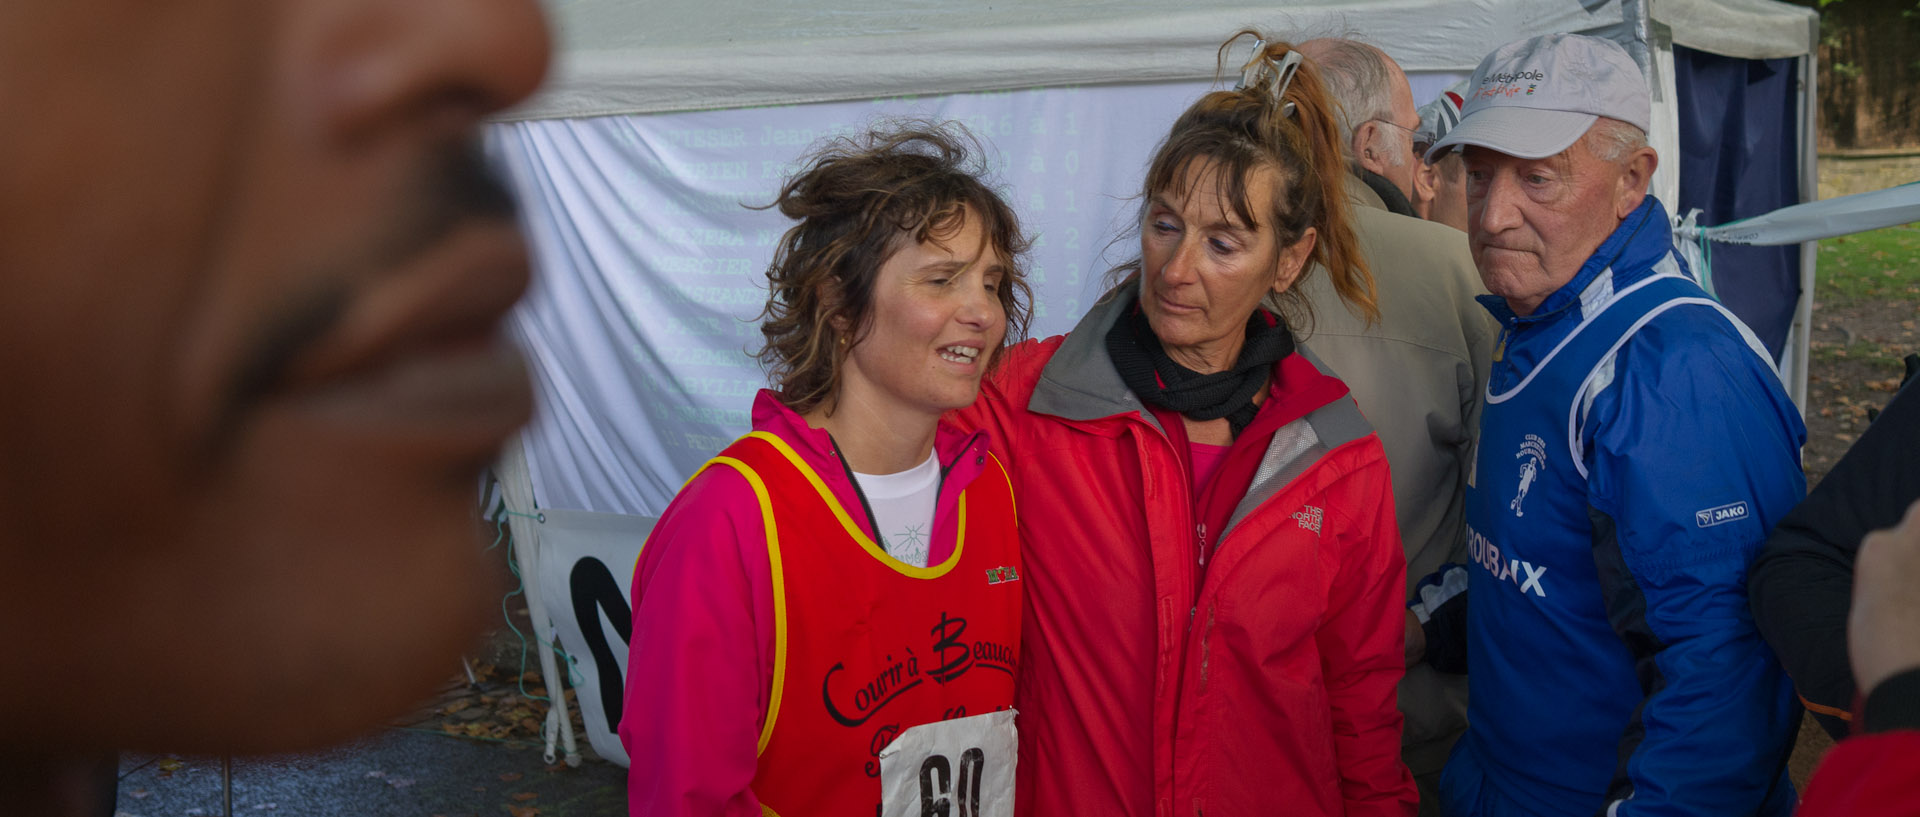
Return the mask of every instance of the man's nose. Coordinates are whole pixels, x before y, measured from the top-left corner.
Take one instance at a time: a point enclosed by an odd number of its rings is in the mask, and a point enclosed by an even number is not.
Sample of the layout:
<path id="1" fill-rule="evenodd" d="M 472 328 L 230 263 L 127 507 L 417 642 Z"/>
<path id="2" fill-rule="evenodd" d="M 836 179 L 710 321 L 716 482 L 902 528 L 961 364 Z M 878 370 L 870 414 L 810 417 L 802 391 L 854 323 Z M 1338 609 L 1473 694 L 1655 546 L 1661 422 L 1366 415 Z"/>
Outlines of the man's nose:
<path id="1" fill-rule="evenodd" d="M 452 116 L 462 128 L 529 96 L 544 78 L 551 52 L 548 28 L 537 0 L 349 0 L 337 3 L 306 3 L 295 31 L 315 49 L 299 49 L 313 60 L 326 123 L 333 135 L 350 139 L 403 120 Z"/>
<path id="2" fill-rule="evenodd" d="M 1519 226 L 1522 221 L 1520 204 L 1523 194 L 1516 181 L 1502 174 L 1494 174 L 1487 182 L 1481 196 L 1471 202 L 1470 216 L 1478 230 L 1485 234 L 1494 234 Z"/>

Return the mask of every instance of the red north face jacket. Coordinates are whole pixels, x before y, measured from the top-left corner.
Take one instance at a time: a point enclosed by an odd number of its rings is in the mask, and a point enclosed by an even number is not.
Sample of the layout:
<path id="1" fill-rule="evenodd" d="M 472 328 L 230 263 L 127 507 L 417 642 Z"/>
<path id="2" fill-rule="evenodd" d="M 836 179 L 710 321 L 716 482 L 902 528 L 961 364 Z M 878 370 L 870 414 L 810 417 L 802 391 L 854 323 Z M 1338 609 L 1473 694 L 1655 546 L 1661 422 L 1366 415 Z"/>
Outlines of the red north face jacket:
<path id="1" fill-rule="evenodd" d="M 1797 813 L 1802 817 L 1909 817 L 1920 814 L 1920 794 L 1916 794 L 1915 781 L 1920 779 L 1920 730 L 1903 730 L 1853 736 L 1838 743 L 1821 761 L 1810 781 Z"/>
<path id="2" fill-rule="evenodd" d="M 1403 672 L 1404 566 L 1382 447 L 1340 384 L 1297 353 L 1277 363 L 1268 401 L 1237 441 L 1221 477 L 1238 469 L 1247 486 L 1216 533 L 1205 532 L 1182 451 L 1121 381 L 1106 353 L 1105 336 L 1131 295 L 1098 305 L 1070 335 L 1013 347 L 989 378 L 976 404 L 952 418 L 963 427 L 989 429 L 1009 470 L 1020 512 L 1026 605 L 1016 705 L 1020 712 L 1019 802 L 1022 815 L 1115 815 L 1414 814 L 1417 790 L 1399 758 L 1401 718 L 1395 707 L 1395 687 Z"/>

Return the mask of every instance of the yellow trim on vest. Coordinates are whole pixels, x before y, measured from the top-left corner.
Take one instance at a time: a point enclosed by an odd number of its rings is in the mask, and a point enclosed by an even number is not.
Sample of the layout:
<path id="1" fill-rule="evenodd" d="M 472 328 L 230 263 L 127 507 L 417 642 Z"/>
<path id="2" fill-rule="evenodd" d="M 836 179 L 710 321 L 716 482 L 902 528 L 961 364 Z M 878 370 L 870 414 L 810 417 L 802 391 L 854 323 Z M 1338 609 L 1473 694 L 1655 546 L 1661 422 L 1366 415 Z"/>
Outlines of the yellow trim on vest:
<path id="1" fill-rule="evenodd" d="M 770 807 L 763 804 L 761 804 L 761 810 L 764 817 L 780 817 L 780 815 Z"/>
<path id="2" fill-rule="evenodd" d="M 961 558 L 966 540 L 966 490 L 961 491 L 958 504 L 959 517 L 956 539 L 953 551 L 945 562 L 924 568 L 912 566 L 893 557 L 880 547 L 855 523 L 814 470 L 783 440 L 769 432 L 755 431 L 745 436 L 759 439 L 770 444 L 778 451 L 809 481 L 848 534 L 870 555 L 895 571 L 911 578 L 924 579 L 940 578 L 957 566 Z"/>
<path id="3" fill-rule="evenodd" d="M 992 452 L 988 452 L 987 456 L 992 459 L 995 466 L 1007 488 L 1009 508 L 1013 518 L 1013 523 L 1016 530 L 1019 524 L 1018 520 L 1019 514 L 1017 506 L 1017 497 L 1011 486 L 1010 475 L 1002 462 Z"/>
<path id="4" fill-rule="evenodd" d="M 768 491 L 761 477 L 746 463 L 732 457 L 718 456 L 709 461 L 696 475 L 715 464 L 725 465 L 738 471 L 749 483 L 761 508 L 770 564 L 770 582 L 772 598 L 774 633 L 773 673 L 767 713 L 757 744 L 756 757 L 764 753 L 774 729 L 781 706 L 787 660 L 787 619 L 784 594 L 784 573 L 777 532 Z"/>

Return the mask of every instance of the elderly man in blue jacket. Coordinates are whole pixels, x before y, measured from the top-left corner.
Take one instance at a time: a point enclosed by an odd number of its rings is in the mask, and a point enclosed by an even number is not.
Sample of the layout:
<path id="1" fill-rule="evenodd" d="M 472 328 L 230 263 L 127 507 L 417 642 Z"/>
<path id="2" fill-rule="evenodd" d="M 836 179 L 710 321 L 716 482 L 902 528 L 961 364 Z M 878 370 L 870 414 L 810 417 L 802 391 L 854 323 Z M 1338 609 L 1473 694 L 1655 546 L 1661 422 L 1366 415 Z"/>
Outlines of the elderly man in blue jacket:
<path id="1" fill-rule="evenodd" d="M 1471 675 L 1470 726 L 1442 775 L 1442 796 L 1449 815 L 1785 815 L 1795 799 L 1784 770 L 1800 714 L 1788 681 L 1753 625 L 1744 591 L 1747 568 L 1770 529 L 1805 493 L 1797 454 L 1806 432 L 1764 349 L 1745 326 L 1699 287 L 1672 247 L 1666 210 L 1646 191 L 1659 158 L 1646 142 L 1651 94 L 1635 61 L 1614 42 L 1577 35 L 1550 35 L 1508 44 L 1488 55 L 1474 74 L 1460 122 L 1429 155 L 1460 148 L 1467 168 L 1471 248 L 1502 331 L 1496 346 L 1467 503 L 1469 565 L 1423 588 L 1414 610 L 1433 625 L 1448 593 L 1467 585 L 1465 659 Z M 1428 633 L 1429 655 L 1458 656 L 1438 631 Z"/>

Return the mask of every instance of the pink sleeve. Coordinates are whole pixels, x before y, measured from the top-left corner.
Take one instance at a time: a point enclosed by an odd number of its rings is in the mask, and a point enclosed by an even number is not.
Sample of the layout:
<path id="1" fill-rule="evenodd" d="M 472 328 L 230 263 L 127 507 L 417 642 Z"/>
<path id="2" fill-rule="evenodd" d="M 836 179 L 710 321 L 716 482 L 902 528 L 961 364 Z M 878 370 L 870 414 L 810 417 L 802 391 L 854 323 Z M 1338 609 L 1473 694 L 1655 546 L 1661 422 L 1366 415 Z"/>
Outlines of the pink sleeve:
<path id="1" fill-rule="evenodd" d="M 1400 756 L 1402 718 L 1396 706 L 1396 687 L 1404 673 L 1404 587 L 1405 566 L 1385 459 L 1377 458 L 1346 478 L 1346 485 L 1335 489 L 1345 496 L 1329 500 L 1330 509 L 1343 506 L 1353 513 L 1343 537 L 1341 562 L 1330 590 L 1327 619 L 1316 636 L 1326 682 L 1346 815 L 1415 815 L 1418 791 Z"/>
<path id="2" fill-rule="evenodd" d="M 679 815 L 758 817 L 762 813 L 750 787 L 757 766 L 757 745 L 772 675 L 772 630 L 770 573 L 760 509 L 746 480 L 731 468 L 716 465 L 700 475 L 675 498 L 643 547 L 634 578 L 632 631 L 620 738 L 630 757 L 629 814 L 668 817 Z"/>

